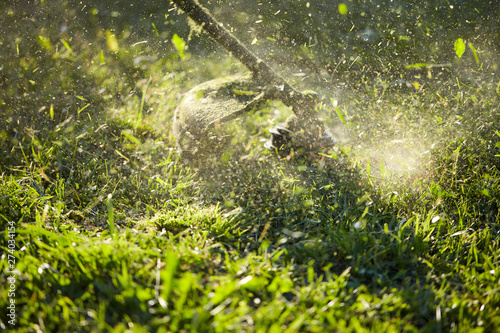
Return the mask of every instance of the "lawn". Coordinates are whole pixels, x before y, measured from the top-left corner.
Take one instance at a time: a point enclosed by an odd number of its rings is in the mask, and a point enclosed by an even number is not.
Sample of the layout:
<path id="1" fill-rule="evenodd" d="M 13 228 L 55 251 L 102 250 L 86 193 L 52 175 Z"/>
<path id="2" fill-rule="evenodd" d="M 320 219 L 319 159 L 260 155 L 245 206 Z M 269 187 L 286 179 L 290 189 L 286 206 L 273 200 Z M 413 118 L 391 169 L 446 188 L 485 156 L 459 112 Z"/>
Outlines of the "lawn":
<path id="1" fill-rule="evenodd" d="M 448 2 L 435 0 L 419 6 L 405 0 L 378 4 L 359 0 L 332 5 L 295 0 L 250 6 L 244 1 L 202 2 L 246 44 L 299 90 L 312 89 L 320 94 L 318 110 L 338 141 L 335 146 L 305 157 L 282 158 L 264 148 L 270 129 L 293 112 L 276 100 L 221 127 L 228 144 L 215 154 L 188 161 L 179 154 L 171 127 L 174 111 L 185 93 L 204 81 L 244 73 L 246 69 L 165 0 L 134 4 L 104 0 L 90 1 L 56 0 L 0 3 L 0 290 L 0 329 L 24 332 L 116 332 L 500 332 L 500 32 L 497 20 L 500 10 L 495 1 Z"/>

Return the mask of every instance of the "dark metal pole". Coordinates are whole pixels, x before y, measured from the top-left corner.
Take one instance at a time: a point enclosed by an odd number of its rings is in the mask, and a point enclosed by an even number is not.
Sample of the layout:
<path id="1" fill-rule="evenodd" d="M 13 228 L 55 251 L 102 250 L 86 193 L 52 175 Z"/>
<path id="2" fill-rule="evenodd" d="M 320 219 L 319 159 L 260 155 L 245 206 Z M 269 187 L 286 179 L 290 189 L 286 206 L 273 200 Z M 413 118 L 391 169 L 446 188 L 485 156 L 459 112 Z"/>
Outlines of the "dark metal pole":
<path id="1" fill-rule="evenodd" d="M 315 105 L 315 100 L 309 96 L 301 94 L 292 87 L 266 64 L 249 50 L 233 35 L 204 8 L 195 0 L 170 0 L 174 3 L 199 25 L 213 38 L 248 68 L 252 72 L 255 77 L 263 80 L 268 84 L 283 87 L 283 89 L 277 89 L 274 97 L 281 100 L 286 105 L 294 108 L 294 111 L 310 111 L 311 106 Z"/>

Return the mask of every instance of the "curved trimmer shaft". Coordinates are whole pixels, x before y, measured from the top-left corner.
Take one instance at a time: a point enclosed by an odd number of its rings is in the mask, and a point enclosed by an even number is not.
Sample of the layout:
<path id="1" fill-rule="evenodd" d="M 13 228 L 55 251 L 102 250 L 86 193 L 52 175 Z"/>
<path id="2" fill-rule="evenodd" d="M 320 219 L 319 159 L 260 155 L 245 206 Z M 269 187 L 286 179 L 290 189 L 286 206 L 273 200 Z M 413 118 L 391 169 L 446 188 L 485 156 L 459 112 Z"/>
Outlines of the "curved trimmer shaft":
<path id="1" fill-rule="evenodd" d="M 317 102 L 316 98 L 312 96 L 298 92 L 276 73 L 261 59 L 256 56 L 249 50 L 205 9 L 195 0 L 171 0 L 193 20 L 203 28 L 207 33 L 247 67 L 255 77 L 270 85 L 280 87 L 280 89 L 275 89 L 272 98 L 280 100 L 286 105 L 292 108 L 295 113 L 302 115 L 312 112 Z"/>

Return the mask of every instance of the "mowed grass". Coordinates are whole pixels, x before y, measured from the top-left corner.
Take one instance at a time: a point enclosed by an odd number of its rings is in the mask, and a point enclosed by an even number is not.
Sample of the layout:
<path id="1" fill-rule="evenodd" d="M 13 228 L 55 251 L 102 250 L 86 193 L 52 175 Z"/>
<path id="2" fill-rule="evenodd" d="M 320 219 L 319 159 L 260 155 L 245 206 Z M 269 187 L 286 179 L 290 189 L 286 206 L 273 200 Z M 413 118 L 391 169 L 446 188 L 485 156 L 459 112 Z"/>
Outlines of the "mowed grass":
<path id="1" fill-rule="evenodd" d="M 500 94 L 497 68 L 459 59 L 443 74 L 430 68 L 409 69 L 408 79 L 387 75 L 356 79 L 340 85 L 338 81 L 315 84 L 323 98 L 320 110 L 340 141 L 336 147 L 311 158 L 280 159 L 262 148 L 269 129 L 291 111 L 275 103 L 226 125 L 225 132 L 232 135 L 231 143 L 219 156 L 189 163 L 178 155 L 169 125 L 181 95 L 200 82 L 245 70 L 221 51 L 218 55 L 189 53 L 181 60 L 172 45 L 152 46 L 125 33 L 113 35 L 108 29 L 76 32 L 72 39 L 62 31 L 58 17 L 41 27 L 27 24 L 25 33 L 33 38 L 20 38 L 14 24 L 25 9 L 13 9 L 4 18 L 0 103 L 0 217 L 1 223 L 0 308 L 5 309 L 15 299 L 15 327 L 2 310 L 0 328 L 10 330 L 60 332 L 95 331 L 167 332 L 180 331 L 316 332 L 321 331 L 356 332 L 372 331 L 489 332 L 500 331 Z M 10 275 L 16 276 L 15 291 L 6 281 Z M 479 53 L 490 64 L 493 53 Z"/>

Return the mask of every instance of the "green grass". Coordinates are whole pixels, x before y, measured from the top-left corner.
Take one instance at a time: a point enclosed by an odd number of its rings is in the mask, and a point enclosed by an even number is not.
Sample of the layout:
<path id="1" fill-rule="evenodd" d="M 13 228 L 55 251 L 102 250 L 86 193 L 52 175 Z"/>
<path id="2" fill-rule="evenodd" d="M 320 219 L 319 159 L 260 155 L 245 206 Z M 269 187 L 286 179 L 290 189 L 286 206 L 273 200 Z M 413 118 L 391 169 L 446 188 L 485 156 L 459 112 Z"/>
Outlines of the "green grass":
<path id="1" fill-rule="evenodd" d="M 177 153 L 169 122 L 183 93 L 202 81 L 243 71 L 229 56 L 187 49 L 181 61 L 171 41 L 173 32 L 156 21 L 159 10 L 134 25 L 92 3 L 100 11 L 84 10 L 72 2 L 63 1 L 57 10 L 44 2 L 25 8 L 3 5 L 0 63 L 0 229 L 0 307 L 6 310 L 10 298 L 16 301 L 16 325 L 2 312 L 0 328 L 29 332 L 124 331 L 302 332 L 306 331 L 371 332 L 495 332 L 500 330 L 500 88 L 495 52 L 475 44 L 481 63 L 477 65 L 470 48 L 446 70 L 423 67 L 410 68 L 406 74 L 348 72 L 333 77 L 327 72 L 294 84 L 318 90 L 322 97 L 321 113 L 340 141 L 336 147 L 310 159 L 280 160 L 262 147 L 270 128 L 291 112 L 277 102 L 227 125 L 224 131 L 232 136 L 230 147 L 206 167 L 201 163 L 187 163 Z M 173 23 L 183 30 L 182 16 L 170 11 Z M 13 273 L 16 277 L 14 296 L 6 280 Z M 108 44 L 115 28 L 118 47 Z M 105 24 L 96 18 L 109 14 L 113 19 Z M 69 32 L 61 31 L 61 24 L 69 24 Z M 455 55 L 452 42 L 446 52 Z M 23 35 L 15 26 L 23 23 Z M 52 20 L 42 21 L 50 11 Z"/>

